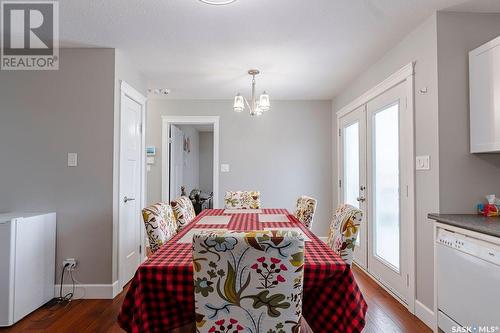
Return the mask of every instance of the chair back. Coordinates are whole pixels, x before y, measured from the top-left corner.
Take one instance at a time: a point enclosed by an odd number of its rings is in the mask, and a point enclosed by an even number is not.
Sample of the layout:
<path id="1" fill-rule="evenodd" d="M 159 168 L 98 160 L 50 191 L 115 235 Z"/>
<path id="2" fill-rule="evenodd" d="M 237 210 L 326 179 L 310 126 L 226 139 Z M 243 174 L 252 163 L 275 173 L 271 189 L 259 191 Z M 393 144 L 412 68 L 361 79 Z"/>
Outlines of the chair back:
<path id="1" fill-rule="evenodd" d="M 362 222 L 362 211 L 353 206 L 345 204 L 337 208 L 335 214 L 331 223 L 327 243 L 335 252 L 339 254 L 348 265 L 352 264 L 356 240 L 358 236 L 360 223 Z"/>
<path id="2" fill-rule="evenodd" d="M 313 219 L 315 212 L 317 204 L 317 200 L 311 197 L 306 196 L 302 196 L 297 199 L 296 211 L 295 215 L 300 222 L 304 224 L 307 228 L 311 228 L 313 223 Z"/>
<path id="3" fill-rule="evenodd" d="M 177 230 L 177 226 L 171 206 L 166 203 L 161 203 L 161 202 L 147 207 L 142 210 L 142 214 L 147 235 L 149 240 L 150 248 L 153 253 L 159 249 L 162 245 L 176 234 Z"/>
<path id="4" fill-rule="evenodd" d="M 191 222 L 195 219 L 196 215 L 193 205 L 190 199 L 186 196 L 182 196 L 170 202 L 171 204 L 177 224 L 178 230 L 182 229 Z"/>
<path id="5" fill-rule="evenodd" d="M 304 241 L 296 232 L 276 231 L 223 232 L 196 233 L 193 238 L 193 274 L 197 332 L 298 332 L 301 320 L 304 253 Z"/>
<path id="6" fill-rule="evenodd" d="M 224 200 L 226 209 L 260 209 L 260 191 L 226 191 Z"/>

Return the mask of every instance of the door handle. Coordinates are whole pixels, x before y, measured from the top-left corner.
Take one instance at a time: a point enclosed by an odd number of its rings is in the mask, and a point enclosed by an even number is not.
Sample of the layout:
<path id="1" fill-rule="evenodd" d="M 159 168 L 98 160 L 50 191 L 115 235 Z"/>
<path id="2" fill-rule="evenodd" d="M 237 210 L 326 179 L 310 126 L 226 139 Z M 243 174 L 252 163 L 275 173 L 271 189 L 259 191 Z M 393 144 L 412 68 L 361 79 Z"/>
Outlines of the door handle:
<path id="1" fill-rule="evenodd" d="M 128 198 L 126 195 L 124 198 L 124 202 L 127 203 L 129 201 L 133 201 L 136 199 L 134 198 Z"/>
<path id="2" fill-rule="evenodd" d="M 359 202 L 363 202 L 367 199 L 366 198 L 361 196 L 362 197 L 358 197 L 356 200 Z"/>

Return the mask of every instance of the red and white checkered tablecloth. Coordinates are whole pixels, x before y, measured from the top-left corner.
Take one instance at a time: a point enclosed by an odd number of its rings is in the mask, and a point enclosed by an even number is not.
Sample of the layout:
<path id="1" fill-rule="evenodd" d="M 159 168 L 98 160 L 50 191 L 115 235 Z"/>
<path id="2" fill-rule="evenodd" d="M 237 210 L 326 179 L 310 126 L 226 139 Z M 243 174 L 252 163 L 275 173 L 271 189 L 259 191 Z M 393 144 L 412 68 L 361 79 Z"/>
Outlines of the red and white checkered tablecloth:
<path id="1" fill-rule="evenodd" d="M 204 210 L 194 221 L 168 242 L 147 261 L 139 267 L 131 283 L 119 314 L 118 321 L 121 327 L 128 332 L 166 332 L 195 321 L 192 258 L 192 244 L 176 242 L 192 228 L 243 230 L 262 230 L 268 228 L 301 228 L 311 241 L 306 242 L 305 251 L 303 315 L 315 333 L 343 332 L 341 333 L 361 332 L 365 324 L 366 304 L 351 271 L 341 258 L 285 209 L 263 209 L 263 214 L 286 214 L 291 222 L 273 222 L 263 223 L 258 221 L 258 213 L 224 214 L 224 209 Z M 228 215 L 232 217 L 228 225 L 218 225 L 196 224 L 202 217 L 207 216 Z"/>

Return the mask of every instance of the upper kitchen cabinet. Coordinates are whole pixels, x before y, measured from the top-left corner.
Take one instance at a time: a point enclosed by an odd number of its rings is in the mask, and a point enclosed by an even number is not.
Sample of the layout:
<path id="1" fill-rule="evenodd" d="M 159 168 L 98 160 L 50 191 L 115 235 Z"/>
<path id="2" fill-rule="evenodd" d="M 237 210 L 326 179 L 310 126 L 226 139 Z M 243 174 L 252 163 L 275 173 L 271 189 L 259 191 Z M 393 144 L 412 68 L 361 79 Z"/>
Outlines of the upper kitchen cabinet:
<path id="1" fill-rule="evenodd" d="M 470 117 L 470 145 L 471 153 L 483 153 L 500 152 L 500 36 L 495 39 L 469 52 Z"/>

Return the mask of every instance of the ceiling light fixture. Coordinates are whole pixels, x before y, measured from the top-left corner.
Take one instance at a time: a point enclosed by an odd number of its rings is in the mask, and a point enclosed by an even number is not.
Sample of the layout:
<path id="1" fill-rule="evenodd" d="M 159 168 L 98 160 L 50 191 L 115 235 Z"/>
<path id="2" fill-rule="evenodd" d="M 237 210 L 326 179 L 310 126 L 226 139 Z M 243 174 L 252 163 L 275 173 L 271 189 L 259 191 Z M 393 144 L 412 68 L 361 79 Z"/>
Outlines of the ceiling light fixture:
<path id="1" fill-rule="evenodd" d="M 250 116 L 259 116 L 270 109 L 270 102 L 269 95 L 264 91 L 260 96 L 258 101 L 256 100 L 255 91 L 256 85 L 255 76 L 261 72 L 255 69 L 249 69 L 248 74 L 252 76 L 252 95 L 250 104 L 248 100 L 239 93 L 235 97 L 234 101 L 233 108 L 235 112 L 241 112 L 245 110 L 245 102 L 248 107 L 250 111 Z"/>
<path id="2" fill-rule="evenodd" d="M 237 0 L 218 0 L 220 1 L 214 0 L 198 0 L 206 4 L 213 5 L 227 5 L 232 3 L 236 1 Z"/>
<path id="3" fill-rule="evenodd" d="M 170 90 L 166 88 L 152 88 L 148 89 L 148 92 L 155 95 L 166 95 L 170 94 Z"/>

